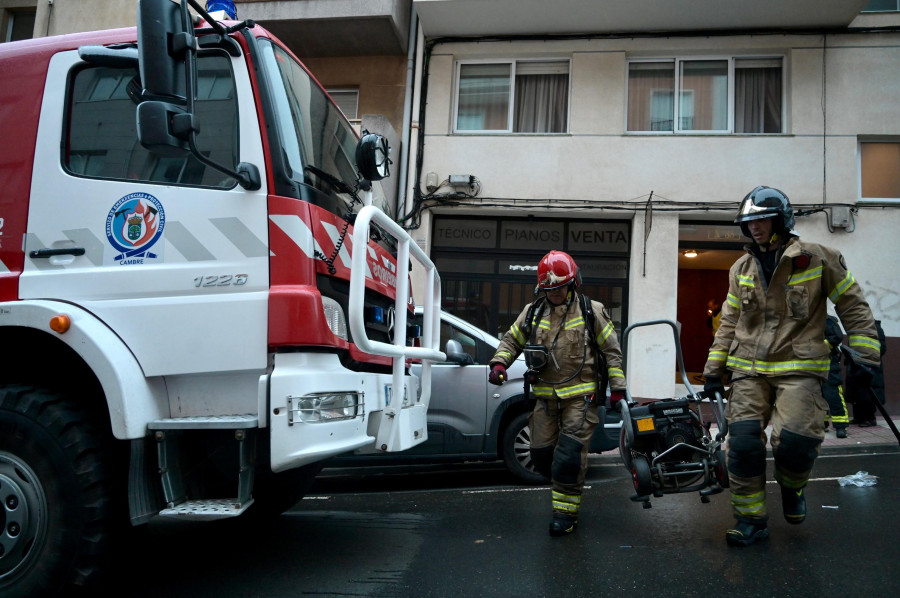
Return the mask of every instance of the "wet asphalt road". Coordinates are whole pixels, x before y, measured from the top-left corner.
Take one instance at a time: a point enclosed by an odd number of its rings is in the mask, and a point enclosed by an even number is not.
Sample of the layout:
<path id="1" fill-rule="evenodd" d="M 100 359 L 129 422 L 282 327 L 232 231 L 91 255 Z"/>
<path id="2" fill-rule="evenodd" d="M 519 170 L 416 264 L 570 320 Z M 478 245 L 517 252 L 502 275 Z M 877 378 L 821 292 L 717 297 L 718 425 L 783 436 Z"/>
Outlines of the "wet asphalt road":
<path id="1" fill-rule="evenodd" d="M 633 490 L 628 472 L 614 457 L 592 458 L 578 531 L 570 537 L 552 538 L 547 533 L 551 498 L 548 487 L 517 486 L 500 466 L 479 464 L 324 471 L 309 496 L 270 525 L 254 528 L 235 522 L 196 524 L 159 520 L 135 540 L 113 595 L 140 597 L 298 597 L 317 596 L 416 597 L 521 596 L 577 598 L 583 596 L 717 596 L 742 597 L 893 596 L 900 581 L 900 453 L 826 456 L 819 458 L 808 491 L 808 520 L 801 526 L 788 525 L 781 517 L 779 488 L 768 484 L 771 537 L 767 542 L 740 550 L 726 546 L 723 532 L 732 522 L 727 492 L 713 496 L 708 504 L 702 504 L 697 493 L 668 495 L 653 499 L 650 510 L 628 499 Z M 862 470 L 878 476 L 876 487 L 839 486 L 836 478 Z"/>

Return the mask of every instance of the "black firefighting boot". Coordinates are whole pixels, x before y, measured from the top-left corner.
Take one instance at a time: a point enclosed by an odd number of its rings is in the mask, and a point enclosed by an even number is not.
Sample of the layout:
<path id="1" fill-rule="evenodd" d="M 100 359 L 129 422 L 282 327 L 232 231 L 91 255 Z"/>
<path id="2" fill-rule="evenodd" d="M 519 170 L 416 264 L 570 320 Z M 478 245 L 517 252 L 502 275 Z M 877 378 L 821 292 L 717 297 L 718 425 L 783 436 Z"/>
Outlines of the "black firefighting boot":
<path id="1" fill-rule="evenodd" d="M 726 530 L 726 542 L 731 546 L 745 547 L 768 538 L 769 532 L 765 521 L 751 522 L 747 520 L 738 519 L 734 527 Z"/>
<path id="2" fill-rule="evenodd" d="M 790 488 L 780 485 L 782 500 L 782 507 L 785 520 L 789 523 L 794 524 L 800 524 L 805 520 L 806 514 L 805 486 L 796 489 Z"/>
<path id="3" fill-rule="evenodd" d="M 562 513 L 554 512 L 552 520 L 549 527 L 549 534 L 552 536 L 561 536 L 570 534 L 577 528 L 577 517 Z"/>

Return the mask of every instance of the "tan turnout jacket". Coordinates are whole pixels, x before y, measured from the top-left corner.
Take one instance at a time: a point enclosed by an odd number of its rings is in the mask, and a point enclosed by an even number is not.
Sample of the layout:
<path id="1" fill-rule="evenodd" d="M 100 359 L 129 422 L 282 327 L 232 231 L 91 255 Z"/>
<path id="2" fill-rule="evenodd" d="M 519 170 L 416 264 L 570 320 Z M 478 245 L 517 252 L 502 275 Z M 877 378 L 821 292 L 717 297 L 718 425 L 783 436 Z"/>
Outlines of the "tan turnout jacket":
<path id="1" fill-rule="evenodd" d="M 525 336 L 528 305 L 523 309 L 516 321 L 503 337 L 490 365 L 501 363 L 507 368 L 522 351 L 525 345 L 532 343 L 543 345 L 551 350 L 550 364 L 539 374 L 543 381 L 534 384 L 531 389 L 537 398 L 551 398 L 555 387 L 557 396 L 564 398 L 594 394 L 596 388 L 595 361 L 588 343 L 586 327 L 580 301 L 577 297 L 567 311 L 566 305 L 552 306 L 546 300 L 533 317 L 533 341 Z M 594 332 L 598 345 L 606 360 L 610 389 L 625 389 L 625 383 L 620 346 L 613 326 L 602 303 L 592 300 L 591 305 L 594 316 Z M 566 380 L 578 372 L 581 367 L 580 373 L 570 380 Z"/>
<path id="2" fill-rule="evenodd" d="M 824 338 L 827 299 L 831 300 L 849 338 L 849 346 L 860 354 L 863 360 L 873 364 L 880 363 L 880 344 L 877 336 L 873 315 L 860 286 L 849 271 L 839 251 L 819 244 L 802 242 L 798 237 L 791 237 L 776 267 L 770 283 L 766 284 L 757 259 L 750 251 L 735 262 L 729 272 L 729 290 L 721 311 L 721 322 L 714 339 L 704 371 L 704 376 L 722 378 L 727 370 L 742 375 L 772 375 L 805 373 L 826 379 L 829 369 L 829 347 Z"/>

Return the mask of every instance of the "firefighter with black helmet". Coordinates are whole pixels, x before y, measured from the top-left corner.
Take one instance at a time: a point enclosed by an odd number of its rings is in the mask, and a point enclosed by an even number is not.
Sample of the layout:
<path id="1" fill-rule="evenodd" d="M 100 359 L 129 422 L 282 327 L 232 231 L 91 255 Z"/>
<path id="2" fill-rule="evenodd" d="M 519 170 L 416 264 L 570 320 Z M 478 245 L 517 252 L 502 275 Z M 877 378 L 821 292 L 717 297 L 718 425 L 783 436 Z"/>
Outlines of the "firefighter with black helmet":
<path id="1" fill-rule="evenodd" d="M 722 307 L 722 316 L 704 370 L 706 392 L 725 394 L 724 379 L 731 376 L 726 413 L 728 424 L 728 462 L 732 509 L 736 524 L 725 532 L 728 545 L 746 546 L 768 538 L 766 497 L 765 490 L 767 425 L 772 424 L 770 439 L 774 461 L 774 477 L 780 488 L 783 514 L 788 523 L 801 524 L 806 516 L 806 486 L 825 433 L 824 422 L 829 407 L 821 391 L 830 367 L 829 347 L 825 339 L 827 299 L 831 301 L 849 337 L 849 345 L 871 364 L 879 364 L 880 346 L 871 309 L 839 250 L 819 244 L 802 241 L 794 230 L 794 212 L 786 195 L 777 189 L 759 185 L 743 198 L 735 221 L 753 242 L 745 247 L 747 253 L 730 268 L 728 293 Z"/>
<path id="2" fill-rule="evenodd" d="M 549 531 L 552 536 L 571 534 L 577 525 L 591 436 L 599 421 L 598 406 L 606 400 L 606 384 L 611 388 L 610 401 L 613 405 L 623 398 L 625 383 L 620 346 L 610 317 L 602 303 L 591 300 L 578 291 L 581 276 L 571 255 L 561 251 L 550 251 L 538 264 L 537 299 L 525 308 L 503 338 L 491 362 L 489 382 L 499 385 L 506 379 L 506 368 L 524 351 L 529 369 L 525 379 L 537 400 L 529 422 L 531 434 L 531 455 L 535 470 L 551 480 L 553 513 Z"/>

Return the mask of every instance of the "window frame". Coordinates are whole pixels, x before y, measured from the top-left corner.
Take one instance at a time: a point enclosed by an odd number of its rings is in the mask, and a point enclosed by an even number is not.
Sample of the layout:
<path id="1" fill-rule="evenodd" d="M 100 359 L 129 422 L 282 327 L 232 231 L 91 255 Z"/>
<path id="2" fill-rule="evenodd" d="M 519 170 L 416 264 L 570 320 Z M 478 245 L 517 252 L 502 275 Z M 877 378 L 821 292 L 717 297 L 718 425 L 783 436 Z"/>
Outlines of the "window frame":
<path id="1" fill-rule="evenodd" d="M 454 74 L 453 95 L 450 128 L 453 135 L 569 135 L 571 130 L 572 72 L 572 59 L 569 55 L 558 57 L 520 58 L 463 59 L 457 60 L 454 67 Z M 542 132 L 517 132 L 513 130 L 515 122 L 516 80 L 516 65 L 522 63 L 563 63 L 567 64 L 566 131 Z M 510 65 L 510 92 L 508 98 L 507 118 L 506 129 L 458 129 L 461 81 L 461 72 L 463 65 L 483 64 Z"/>
<path id="2" fill-rule="evenodd" d="M 754 54 L 750 55 L 694 55 L 630 58 L 626 59 L 625 77 L 625 100 L 624 131 L 625 135 L 669 135 L 692 136 L 700 135 L 731 136 L 775 136 L 787 134 L 787 62 L 785 54 Z M 736 96 L 736 75 L 737 65 L 743 60 L 779 60 L 781 68 L 781 120 L 782 126 L 780 132 L 735 132 Z M 699 61 L 727 61 L 727 112 L 725 129 L 702 129 L 680 129 L 682 117 L 680 113 L 683 71 L 683 63 Z M 672 93 L 673 103 L 673 130 L 630 130 L 628 126 L 630 97 L 631 65 L 638 63 L 668 63 L 672 65 L 674 80 Z"/>
<path id="3" fill-rule="evenodd" d="M 354 100 L 354 113 L 352 116 L 345 113 L 345 117 L 352 122 L 362 119 L 359 113 L 359 107 L 360 91 L 358 88 L 344 87 L 335 87 L 331 88 L 326 88 L 326 91 L 334 102 L 341 110 L 343 113 L 342 103 L 335 96 L 340 97 L 343 93 L 345 98 L 352 96 Z"/>
<path id="4" fill-rule="evenodd" d="M 857 172 L 858 178 L 858 195 L 860 203 L 895 204 L 900 205 L 900 197 L 869 197 L 863 195 L 863 163 L 862 146 L 865 144 L 891 144 L 900 146 L 900 137 L 885 136 L 859 137 L 857 143 L 857 162 L 858 168 Z M 900 170 L 900 164 L 897 169 Z"/>
<path id="5" fill-rule="evenodd" d="M 111 151 L 121 153 L 121 148 L 109 147 L 83 149 L 73 142 L 73 132 L 81 123 L 82 114 L 81 105 L 114 101 L 126 101 L 128 79 L 124 76 L 127 71 L 139 75 L 137 68 L 97 65 L 82 63 L 76 65 L 69 71 L 65 86 L 65 113 L 61 136 L 59 165 L 68 175 L 78 178 L 152 185 L 174 186 L 228 191 L 237 187 L 239 181 L 221 172 L 221 184 L 207 184 L 183 179 L 192 168 L 202 167 L 201 171 L 219 172 L 199 161 L 189 153 L 175 157 L 163 156 L 145 149 L 128 151 L 127 160 L 131 161 L 136 156 L 143 160 L 142 171 L 135 173 L 135 177 L 112 175 L 100 172 L 88 172 L 92 158 L 104 161 Z M 226 75 L 231 84 L 229 90 L 232 97 L 224 98 L 212 97 L 198 98 L 195 102 L 195 114 L 199 102 L 229 102 L 233 108 L 234 121 L 230 129 L 230 134 L 233 138 L 230 148 L 215 148 L 206 146 L 205 139 L 200 140 L 198 150 L 209 159 L 213 150 L 229 149 L 232 154 L 232 163 L 224 162 L 226 166 L 234 167 L 240 160 L 241 145 L 240 128 L 240 114 L 237 83 L 232 58 L 225 51 L 218 49 L 203 49 L 198 55 L 198 79 L 202 79 L 199 74 L 216 73 L 216 77 Z M 115 83 L 110 87 L 100 88 L 101 80 L 89 82 L 91 86 L 84 98 L 76 97 L 77 80 L 91 70 L 119 71 Z M 167 161 L 173 166 L 182 161 L 177 180 L 164 180 L 153 177 Z M 200 63 L 209 59 L 221 59 L 223 68 L 200 69 Z M 131 143 L 132 149 L 140 146 L 136 128 Z M 212 92 L 217 80 L 206 90 Z"/>

